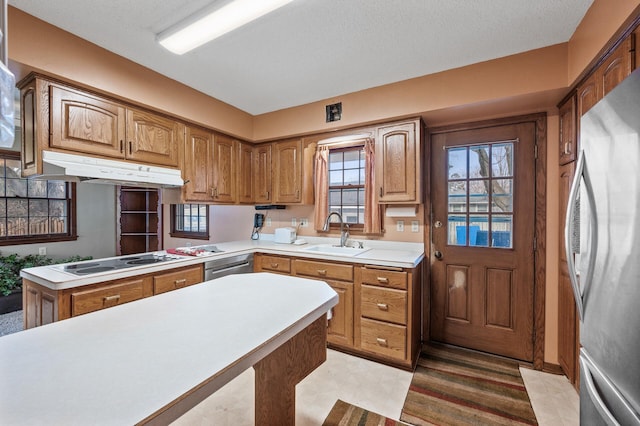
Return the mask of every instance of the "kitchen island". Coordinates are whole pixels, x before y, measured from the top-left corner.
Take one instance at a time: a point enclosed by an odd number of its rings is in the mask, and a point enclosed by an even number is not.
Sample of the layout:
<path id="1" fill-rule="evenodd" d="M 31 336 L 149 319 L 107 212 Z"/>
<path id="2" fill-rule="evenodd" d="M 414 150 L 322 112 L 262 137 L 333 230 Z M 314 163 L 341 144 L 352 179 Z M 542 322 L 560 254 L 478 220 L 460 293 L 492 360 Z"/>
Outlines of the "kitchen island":
<path id="1" fill-rule="evenodd" d="M 337 302 L 338 296 L 326 283 L 315 280 L 264 273 L 229 276 L 32 329 L 0 338 L 0 417 L 5 424 L 165 424 L 175 419 L 249 367 L 254 366 L 256 373 L 256 424 L 294 424 L 295 384 L 323 362 L 326 356 L 326 314 Z"/>

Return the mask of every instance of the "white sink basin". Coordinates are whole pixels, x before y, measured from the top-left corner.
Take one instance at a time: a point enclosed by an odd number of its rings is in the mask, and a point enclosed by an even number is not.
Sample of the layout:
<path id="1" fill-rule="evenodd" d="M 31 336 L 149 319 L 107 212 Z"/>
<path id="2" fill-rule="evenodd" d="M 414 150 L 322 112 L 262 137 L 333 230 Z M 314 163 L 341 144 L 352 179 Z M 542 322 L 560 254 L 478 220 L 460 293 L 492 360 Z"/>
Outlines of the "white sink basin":
<path id="1" fill-rule="evenodd" d="M 311 246 L 301 250 L 310 252 L 319 253 L 338 255 L 345 256 L 355 256 L 363 253 L 369 250 L 369 248 L 363 248 L 343 247 L 326 244 L 321 245 L 317 245 Z"/>

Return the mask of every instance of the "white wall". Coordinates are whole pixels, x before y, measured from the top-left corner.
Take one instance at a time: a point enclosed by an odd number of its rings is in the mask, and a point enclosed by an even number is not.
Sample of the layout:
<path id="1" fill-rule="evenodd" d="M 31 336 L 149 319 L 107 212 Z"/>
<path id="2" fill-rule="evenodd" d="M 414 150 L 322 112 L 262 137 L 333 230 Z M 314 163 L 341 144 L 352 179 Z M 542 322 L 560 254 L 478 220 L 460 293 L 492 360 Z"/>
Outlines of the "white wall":
<path id="1" fill-rule="evenodd" d="M 168 204 L 163 205 L 164 228 L 163 230 L 164 240 L 164 249 L 184 246 L 189 241 L 193 246 L 206 244 L 210 242 L 215 243 L 250 239 L 253 226 L 253 218 L 256 211 L 253 206 L 233 205 L 213 205 L 209 206 L 209 240 L 193 240 L 178 238 L 173 238 L 169 236 L 170 228 L 170 209 Z"/>
<path id="2" fill-rule="evenodd" d="M 43 243 L 20 245 L 0 246 L 0 254 L 5 255 L 13 253 L 24 255 L 29 254 L 37 254 L 40 247 L 46 247 L 47 255 L 54 258 L 62 258 L 74 255 L 92 256 L 98 258 L 115 256 L 116 248 L 116 224 L 115 187 L 110 185 L 103 185 L 84 183 L 76 184 L 77 192 L 77 221 L 78 239 L 74 241 L 51 243 Z"/>

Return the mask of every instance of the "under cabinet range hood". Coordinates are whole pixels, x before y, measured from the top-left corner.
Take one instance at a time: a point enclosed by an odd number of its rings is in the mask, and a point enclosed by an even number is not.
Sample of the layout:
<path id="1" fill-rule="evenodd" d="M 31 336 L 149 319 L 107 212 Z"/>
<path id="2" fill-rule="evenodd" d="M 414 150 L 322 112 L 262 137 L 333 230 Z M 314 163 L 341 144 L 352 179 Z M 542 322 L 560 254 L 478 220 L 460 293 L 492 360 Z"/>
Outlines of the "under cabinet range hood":
<path id="1" fill-rule="evenodd" d="M 37 179 L 60 180 L 66 181 L 96 183 L 117 185 L 138 186 L 162 188 L 169 187 L 179 187 L 184 184 L 180 170 L 162 167 L 145 165 L 121 161 L 90 157 L 79 155 L 42 150 L 43 173 L 32 178 Z"/>

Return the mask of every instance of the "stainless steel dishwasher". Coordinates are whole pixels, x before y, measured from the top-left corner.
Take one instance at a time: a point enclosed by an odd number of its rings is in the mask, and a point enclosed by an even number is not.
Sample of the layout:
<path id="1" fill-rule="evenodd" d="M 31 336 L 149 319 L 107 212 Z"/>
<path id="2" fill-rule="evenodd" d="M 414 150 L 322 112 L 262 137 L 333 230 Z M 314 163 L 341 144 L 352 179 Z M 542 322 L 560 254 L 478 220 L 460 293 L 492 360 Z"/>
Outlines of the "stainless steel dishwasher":
<path id="1" fill-rule="evenodd" d="M 253 272 L 253 254 L 244 254 L 223 258 L 213 259 L 204 263 L 204 280 L 206 281 L 233 274 L 249 273 Z"/>

